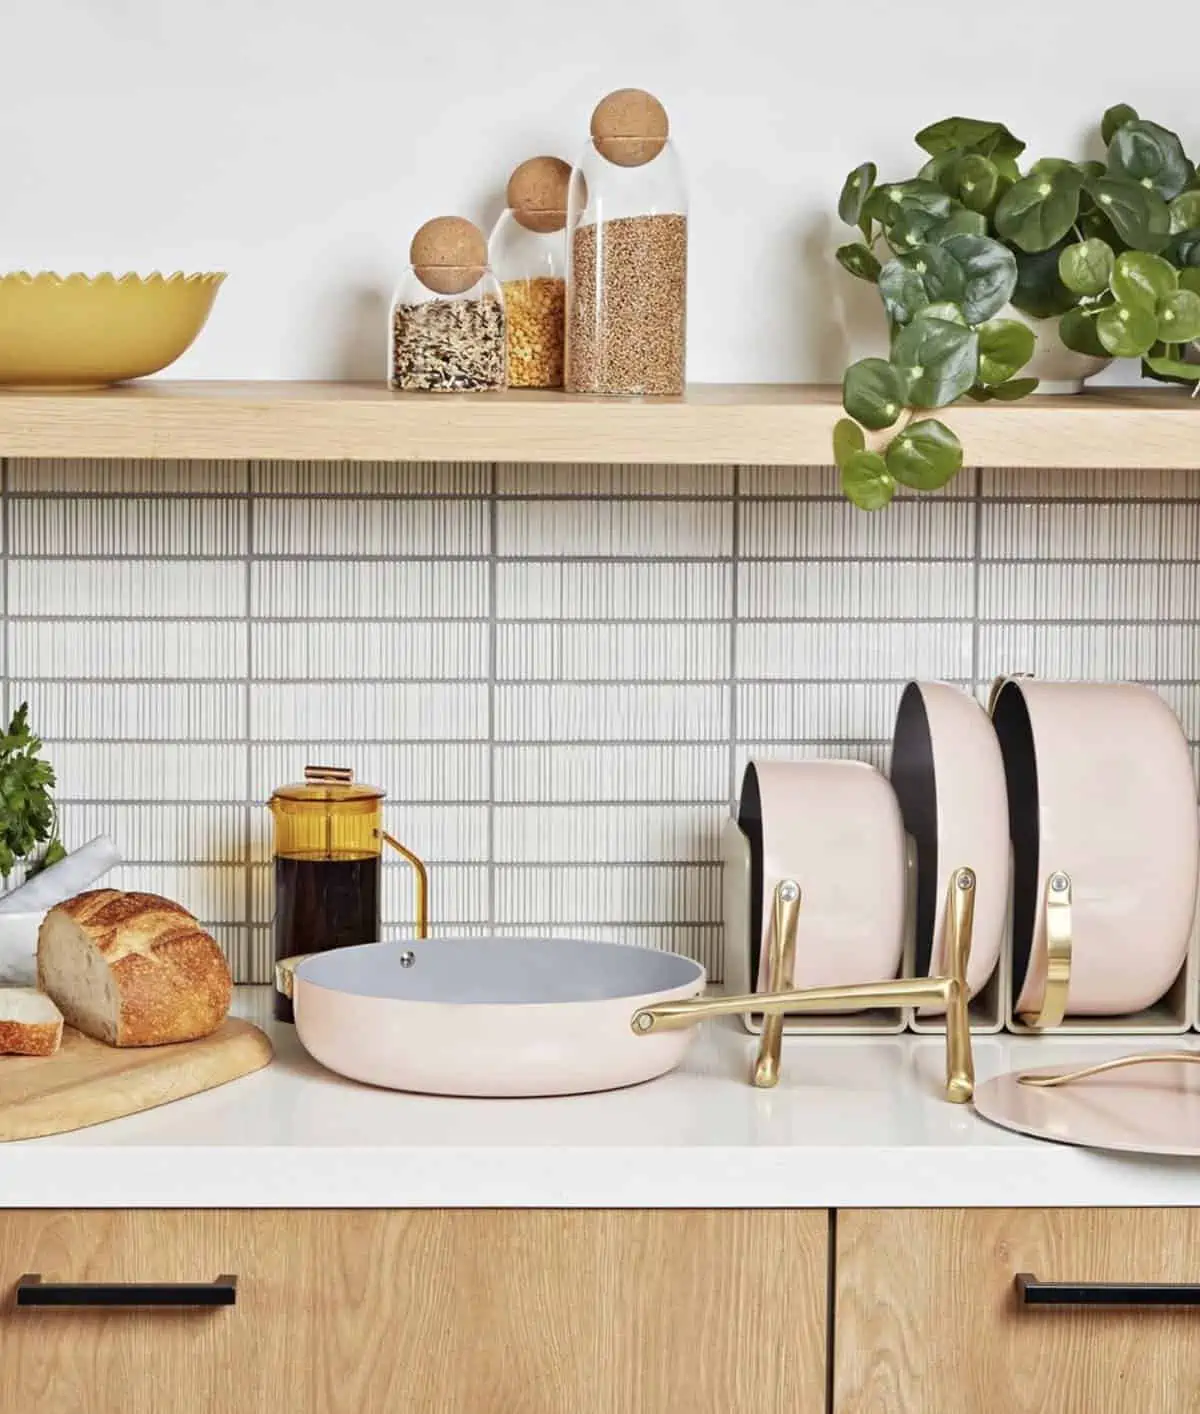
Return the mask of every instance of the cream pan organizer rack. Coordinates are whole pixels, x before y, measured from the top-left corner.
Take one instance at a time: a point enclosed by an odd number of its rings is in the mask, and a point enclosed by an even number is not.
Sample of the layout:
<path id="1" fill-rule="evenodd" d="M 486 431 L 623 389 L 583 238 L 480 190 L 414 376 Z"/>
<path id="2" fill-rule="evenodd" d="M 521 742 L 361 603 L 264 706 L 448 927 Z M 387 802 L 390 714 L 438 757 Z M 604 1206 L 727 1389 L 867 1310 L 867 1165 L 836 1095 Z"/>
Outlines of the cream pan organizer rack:
<path id="1" fill-rule="evenodd" d="M 1171 709 L 1150 689 L 1130 684 L 1053 683 L 1013 677 L 995 682 L 987 709 L 949 684 L 909 683 L 900 699 L 889 778 L 864 763 L 843 761 L 753 762 L 747 767 L 736 817 L 728 822 L 723 836 L 726 986 L 738 993 L 771 988 L 771 892 L 782 877 L 797 879 L 802 896 L 791 987 L 808 987 L 938 975 L 945 966 L 954 877 L 964 867 L 974 872 L 975 900 L 967 966 L 971 1029 L 978 1033 L 1179 1034 L 1200 1023 L 1200 821 L 1188 743 Z M 945 1021 L 928 1008 L 787 1017 L 787 1032 L 836 1034 L 942 1033 Z M 742 1022 L 756 1034 L 762 1018 L 747 1014 Z"/>

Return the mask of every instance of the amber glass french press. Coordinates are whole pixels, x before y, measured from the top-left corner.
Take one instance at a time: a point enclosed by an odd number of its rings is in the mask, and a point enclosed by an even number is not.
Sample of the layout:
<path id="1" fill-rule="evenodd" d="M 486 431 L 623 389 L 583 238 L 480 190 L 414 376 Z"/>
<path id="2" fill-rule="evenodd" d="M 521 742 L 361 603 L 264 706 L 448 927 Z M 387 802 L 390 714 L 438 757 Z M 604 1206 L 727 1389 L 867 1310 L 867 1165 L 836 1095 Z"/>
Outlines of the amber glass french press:
<path id="1" fill-rule="evenodd" d="M 385 842 L 406 859 L 415 872 L 415 935 L 421 939 L 428 934 L 428 885 L 425 865 L 416 855 L 382 828 L 383 789 L 354 781 L 352 770 L 308 765 L 303 782 L 277 788 L 268 802 L 275 824 L 275 871 L 274 951 L 276 963 L 299 955 L 381 940 L 381 849 Z M 289 1022 L 293 1020 L 291 999 L 276 991 L 275 1018 Z"/>

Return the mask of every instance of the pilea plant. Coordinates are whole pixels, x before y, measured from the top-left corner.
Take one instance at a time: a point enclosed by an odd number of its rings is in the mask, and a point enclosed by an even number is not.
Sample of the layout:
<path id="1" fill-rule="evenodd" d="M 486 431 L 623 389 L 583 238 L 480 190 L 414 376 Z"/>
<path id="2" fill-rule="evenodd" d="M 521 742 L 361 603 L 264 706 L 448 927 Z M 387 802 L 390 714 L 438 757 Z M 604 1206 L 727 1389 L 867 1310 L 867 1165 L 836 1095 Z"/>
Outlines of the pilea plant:
<path id="1" fill-rule="evenodd" d="M 1108 147 L 1108 168 L 1135 180 L 1149 195 L 1153 238 L 1142 245 L 1112 239 L 1101 223 L 1074 232 L 1082 238 L 1064 247 L 1057 260 L 1060 280 L 1077 301 L 1060 319 L 1059 334 L 1066 346 L 1084 354 L 1142 358 L 1142 374 L 1156 380 L 1192 384 L 1194 393 L 1200 386 L 1200 365 L 1186 361 L 1186 347 L 1200 336 L 1200 189 L 1195 168 L 1175 133 L 1143 120 L 1126 104 L 1107 111 L 1101 128 Z"/>
<path id="2" fill-rule="evenodd" d="M 1176 135 L 1121 105 L 1106 112 L 1102 126 L 1107 162 L 1040 158 L 1024 173 L 1017 163 L 1026 146 L 1001 123 L 956 117 L 934 123 L 915 136 L 927 159 L 913 180 L 878 185 L 876 164 L 866 162 L 846 177 L 838 213 L 862 238 L 837 250 L 837 259 L 850 273 L 877 286 L 889 326 L 889 356 L 862 359 L 848 367 L 843 384 L 844 417 L 834 429 L 833 448 L 846 496 L 865 510 L 887 506 L 899 484 L 919 490 L 938 490 L 962 468 L 963 450 L 955 432 L 930 414 L 966 395 L 979 401 L 1020 399 L 1037 387 L 1036 379 L 1017 377 L 1034 353 L 1036 335 L 1022 320 L 1002 317 L 1007 305 L 1036 318 L 1060 317 L 1060 334 L 1067 347 L 1089 354 L 1142 357 L 1149 376 L 1190 382 L 1200 375 L 1183 357 L 1183 346 L 1200 333 L 1200 193 L 1195 170 Z"/>
<path id="3" fill-rule="evenodd" d="M 29 729 L 27 704 L 23 703 L 14 713 L 6 732 L 0 733 L 0 876 L 6 881 L 18 862 L 25 861 L 27 878 L 64 858 L 66 852 L 59 837 L 57 813 L 51 792 L 56 783 L 53 767 L 41 757 L 42 743 Z"/>

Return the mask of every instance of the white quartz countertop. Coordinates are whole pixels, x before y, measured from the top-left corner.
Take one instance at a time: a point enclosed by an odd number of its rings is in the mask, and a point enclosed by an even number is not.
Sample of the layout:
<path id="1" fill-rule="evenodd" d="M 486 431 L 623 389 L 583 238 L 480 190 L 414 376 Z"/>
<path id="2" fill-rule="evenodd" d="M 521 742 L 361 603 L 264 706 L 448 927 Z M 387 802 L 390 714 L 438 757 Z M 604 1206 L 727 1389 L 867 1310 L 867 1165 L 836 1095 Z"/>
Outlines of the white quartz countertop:
<path id="1" fill-rule="evenodd" d="M 470 1100 L 415 1096 L 361 1086 L 323 1070 L 303 1052 L 291 1028 L 270 1023 L 267 989 L 241 989 L 236 1009 L 267 1028 L 277 1048 L 269 1068 L 213 1091 L 72 1134 L 0 1146 L 0 1207 L 858 1207 L 1200 1205 L 1200 1160 L 1120 1157 L 1021 1138 L 939 1098 L 944 1053 L 940 1039 L 912 1037 L 785 1039 L 782 1082 L 774 1091 L 756 1091 L 745 1080 L 755 1042 L 731 1023 L 704 1026 L 682 1070 L 626 1091 L 560 1099 Z M 1018 1066 L 1100 1058 L 1139 1048 L 1133 1038 L 1023 1039 L 980 1037 L 974 1046 L 979 1080 Z"/>

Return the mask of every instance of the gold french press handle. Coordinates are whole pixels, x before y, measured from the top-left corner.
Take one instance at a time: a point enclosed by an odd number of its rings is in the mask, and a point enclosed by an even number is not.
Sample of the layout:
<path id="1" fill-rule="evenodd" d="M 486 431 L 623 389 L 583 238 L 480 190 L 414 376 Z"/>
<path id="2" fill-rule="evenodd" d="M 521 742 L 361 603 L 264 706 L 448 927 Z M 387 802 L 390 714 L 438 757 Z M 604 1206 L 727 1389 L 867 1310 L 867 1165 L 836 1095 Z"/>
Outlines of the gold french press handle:
<path id="1" fill-rule="evenodd" d="M 414 853 L 388 832 L 380 831 L 381 838 L 404 858 L 412 868 L 415 876 L 415 935 L 417 939 L 428 939 L 428 876 L 426 864 Z"/>

